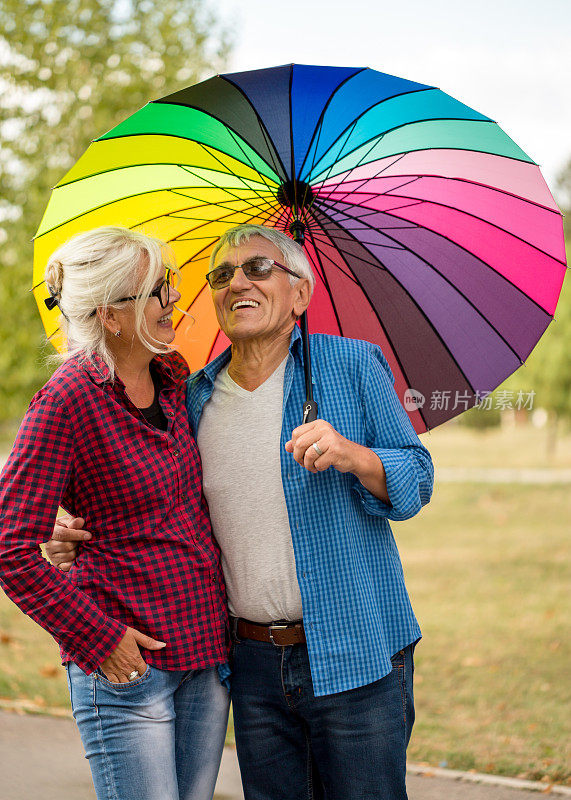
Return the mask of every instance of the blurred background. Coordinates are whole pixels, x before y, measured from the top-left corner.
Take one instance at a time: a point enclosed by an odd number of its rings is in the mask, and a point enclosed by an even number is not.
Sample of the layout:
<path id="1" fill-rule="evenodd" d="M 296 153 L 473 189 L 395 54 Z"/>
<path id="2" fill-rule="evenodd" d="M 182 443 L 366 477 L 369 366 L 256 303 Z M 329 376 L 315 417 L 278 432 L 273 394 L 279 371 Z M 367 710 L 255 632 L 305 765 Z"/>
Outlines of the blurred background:
<path id="1" fill-rule="evenodd" d="M 364 66 L 435 86 L 494 119 L 538 163 L 562 211 L 571 208 L 571 99 L 569 95 L 571 6 L 566 0 L 544 0 L 541 6 L 528 0 L 483 0 L 471 7 L 448 0 L 394 4 L 370 0 L 270 3 L 251 0 L 0 0 L 0 464 L 5 458 L 28 402 L 50 373 L 48 346 L 31 293 L 32 241 L 52 189 L 92 141 L 147 102 L 219 72 L 252 69 L 287 63 Z M 569 561 L 566 557 L 571 506 L 571 289 L 566 279 L 554 321 L 525 365 L 495 391 L 483 408 L 473 410 L 422 437 L 435 460 L 437 480 L 433 500 L 417 519 L 394 525 L 412 600 L 425 637 L 417 650 L 416 690 L 417 722 L 409 751 L 411 761 L 561 783 L 570 782 L 569 753 L 569 637 L 565 635 L 568 614 Z M 0 709 L 67 715 L 69 702 L 56 644 L 0 593 Z"/>

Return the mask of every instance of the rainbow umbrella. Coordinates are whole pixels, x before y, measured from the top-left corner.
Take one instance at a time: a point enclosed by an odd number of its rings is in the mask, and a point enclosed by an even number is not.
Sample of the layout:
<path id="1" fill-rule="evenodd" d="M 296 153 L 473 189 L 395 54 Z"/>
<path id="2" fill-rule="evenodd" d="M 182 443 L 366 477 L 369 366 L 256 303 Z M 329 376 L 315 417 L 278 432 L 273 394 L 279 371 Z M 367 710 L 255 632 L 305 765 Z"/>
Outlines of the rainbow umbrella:
<path id="1" fill-rule="evenodd" d="M 176 344 L 194 370 L 215 356 L 228 344 L 218 327 L 205 279 L 211 247 L 226 228 L 246 221 L 276 227 L 302 239 L 318 280 L 308 314 L 309 330 L 369 340 L 380 345 L 394 373 L 396 389 L 418 432 L 428 430 L 470 407 L 518 368 L 526 359 L 553 317 L 566 268 L 561 216 L 537 165 L 491 120 L 436 88 L 367 69 L 289 65 L 267 69 L 220 75 L 150 103 L 92 143 L 83 156 L 54 189 L 35 239 L 34 291 L 49 338 L 60 347 L 58 311 L 45 308 L 48 292 L 41 279 L 48 254 L 71 235 L 104 224 L 121 224 L 159 237 L 171 243 L 183 272 L 183 307 L 195 317 L 175 316 Z"/>

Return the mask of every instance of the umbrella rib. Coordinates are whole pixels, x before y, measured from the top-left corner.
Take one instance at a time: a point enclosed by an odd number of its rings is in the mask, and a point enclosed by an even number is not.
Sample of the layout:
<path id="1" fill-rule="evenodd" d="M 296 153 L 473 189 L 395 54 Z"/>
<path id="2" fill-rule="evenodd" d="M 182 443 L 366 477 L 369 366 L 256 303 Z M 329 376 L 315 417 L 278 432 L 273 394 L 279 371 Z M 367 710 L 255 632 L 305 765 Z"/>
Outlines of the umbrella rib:
<path id="1" fill-rule="evenodd" d="M 315 202 L 317 195 L 314 195 L 311 202 L 307 208 L 307 212 L 308 214 L 312 207 Z M 339 155 L 340 155 L 348 141 L 350 137 L 351 133 L 352 132 L 350 132 L 342 147 Z M 334 162 L 330 165 L 329 172 L 333 169 L 334 163 Z"/>
<path id="2" fill-rule="evenodd" d="M 344 194 L 340 197 L 336 197 L 334 201 L 343 202 L 346 197 L 352 194 L 359 194 L 363 188 L 364 185 L 370 181 L 378 178 L 381 173 L 380 172 L 375 175 L 362 180 L 360 185 L 354 189 L 347 189 Z M 331 200 L 330 195 L 336 192 L 337 188 L 343 185 L 347 181 L 343 180 L 336 184 L 334 184 L 334 188 L 332 192 L 325 192 L 325 199 Z M 407 181 L 399 186 L 393 188 L 401 188 L 420 179 L 420 176 L 416 176 Z M 377 193 L 386 195 L 388 197 L 387 193 Z M 324 187 L 320 187 L 323 189 Z M 330 187 L 326 187 L 327 189 Z M 366 192 L 363 194 L 367 194 Z M 329 197 L 327 196 L 329 193 Z"/>
<path id="3" fill-rule="evenodd" d="M 427 225 L 420 226 L 414 222 L 415 227 L 419 228 L 423 228 L 448 241 L 463 251 L 479 261 L 498 275 L 520 293 L 529 301 L 545 314 L 549 313 L 536 301 L 508 278 L 481 258 L 463 246 L 438 231 L 435 231 Z M 563 263 L 551 256 L 547 256 L 566 267 L 566 265 L 563 261 Z M 376 229 L 369 225 L 368 225 L 366 226 L 374 230 Z M 393 216 L 389 212 L 386 212 L 389 216 Z M 403 246 L 407 249 L 410 249 L 405 245 Z M 381 230 L 390 230 L 390 228 Z M 386 235 L 390 238 L 389 234 Z"/>
<path id="4" fill-rule="evenodd" d="M 282 211 L 279 211 L 279 215 L 275 227 L 277 227 L 281 224 L 282 218 L 283 220 L 285 216 L 285 221 L 283 223 L 283 229 L 284 233 L 287 230 L 288 224 L 291 218 L 292 213 L 290 207 L 282 207 Z"/>
<path id="5" fill-rule="evenodd" d="M 241 150 L 244 156 L 248 161 L 252 169 L 260 175 L 264 181 L 268 189 L 275 193 L 272 186 L 271 188 L 266 180 L 266 176 L 263 175 L 254 165 L 251 159 L 239 140 L 233 130 L 229 128 L 229 131 L 234 140 L 237 145 Z M 279 179 L 279 173 L 277 167 L 274 161 L 273 167 L 277 178 Z M 271 149 L 268 145 L 268 149 L 271 154 Z M 262 160 L 267 164 L 267 163 L 263 158 Z"/>
<path id="6" fill-rule="evenodd" d="M 393 161 L 383 167 L 376 173 L 372 176 L 363 179 L 362 186 L 369 181 L 378 177 L 384 172 L 406 156 L 412 151 L 407 151 L 396 156 Z M 320 188 L 338 187 L 343 185 L 347 181 L 347 177 L 357 168 L 355 167 L 347 171 L 345 177 L 335 183 L 325 185 L 325 181 L 319 181 Z"/>
<path id="7" fill-rule="evenodd" d="M 367 152 L 363 154 L 357 163 L 348 171 L 343 180 L 344 183 L 348 178 L 351 173 L 355 170 L 362 166 L 363 161 L 369 154 L 376 145 L 376 141 Z M 317 198 L 317 193 L 314 198 L 314 202 Z M 399 157 L 401 158 L 404 157 L 404 154 Z M 400 159 L 396 159 L 395 163 Z M 346 145 L 348 138 L 345 143 Z M 330 166 L 333 167 L 333 164 Z M 383 134 L 380 138 L 382 138 Z M 324 179 L 327 180 L 328 178 Z"/>
<path id="8" fill-rule="evenodd" d="M 206 181 L 214 188 L 220 189 L 221 187 L 218 186 L 213 182 L 205 178 L 194 172 L 194 170 L 188 166 L 184 165 L 179 165 L 181 169 L 182 169 L 195 177 Z M 239 178 L 244 182 L 246 187 L 251 191 L 253 191 L 255 195 L 261 199 L 263 199 L 263 195 L 261 194 L 255 189 L 247 184 L 244 180 L 245 179 Z M 225 186 L 224 190 L 231 194 L 233 194 Z M 220 170 L 220 174 L 230 174 L 228 173 L 224 173 Z M 236 195 L 232 195 L 237 199 L 240 198 Z M 213 172 L 219 172 L 214 170 L 210 170 Z"/>
<path id="9" fill-rule="evenodd" d="M 86 175 L 81 176 L 65 182 L 59 182 L 53 189 L 59 189 L 90 178 L 120 170 L 130 168 L 150 166 L 184 166 L 178 162 L 166 161 L 148 162 L 150 161 L 141 161 L 143 162 L 114 166 Z M 239 161 L 236 157 L 217 148 L 211 145 L 207 145 L 193 138 L 176 136 L 172 134 L 163 133 L 159 134 L 140 133 L 142 134 L 132 134 L 128 136 L 116 137 L 111 137 L 106 141 L 110 141 L 121 138 L 135 138 L 141 136 L 167 136 L 195 144 L 205 149 L 208 154 L 224 166 L 223 162 L 214 153 L 219 153 L 235 160 Z M 263 175 L 254 165 L 247 154 L 242 147 L 239 141 L 235 139 L 236 143 L 240 148 L 246 158 L 248 158 L 252 170 L 261 176 Z M 225 174 L 236 174 L 225 169 Z M 234 133 L 229 129 L 229 133 L 234 137 Z M 91 144 L 103 143 L 96 141 Z M 265 180 L 268 176 L 263 176 Z"/>
<path id="10" fill-rule="evenodd" d="M 336 249 L 347 268 L 353 275 L 354 282 L 358 285 L 376 318 L 388 342 L 405 382 L 408 388 L 412 386 L 407 371 L 404 366 L 393 343 L 392 339 L 387 330 L 375 306 L 372 302 L 366 290 L 361 283 L 354 275 L 353 271 L 350 265 L 347 261 L 342 251 L 335 245 Z M 428 423 L 420 407 L 418 410 L 424 424 L 428 428 Z M 383 269 L 382 265 L 378 262 L 379 268 Z M 470 383 L 467 384 L 472 388 Z M 332 265 L 335 269 L 335 264 Z"/>
<path id="11" fill-rule="evenodd" d="M 72 217 L 67 218 L 66 220 L 45 231 L 39 236 L 33 237 L 37 240 L 58 229 L 88 214 L 92 213 L 112 204 L 113 203 L 102 203 L 102 204 L 86 210 Z M 174 189 L 163 187 L 149 190 L 118 198 L 121 201 L 165 191 L 189 199 L 193 199 L 192 197 Z M 243 202 L 248 202 L 236 195 L 232 194 L 226 187 L 224 191 L 237 200 Z M 253 209 L 257 207 L 249 203 Z M 215 188 L 220 188 L 213 184 L 211 185 Z"/>
<path id="12" fill-rule="evenodd" d="M 223 222 L 229 217 L 241 212 L 234 211 L 230 213 L 213 219 L 201 220 L 199 224 L 194 227 L 191 227 L 186 230 L 181 232 L 168 241 L 185 241 L 190 233 L 191 233 L 209 225 L 214 222 Z M 192 239 L 202 238 L 196 236 L 192 236 Z M 202 237 L 203 238 L 211 238 L 209 237 Z"/>
<path id="13" fill-rule="evenodd" d="M 491 125 L 496 125 L 498 129 L 507 136 L 496 122 L 489 120 L 480 120 L 451 117 L 440 117 L 436 118 L 421 119 L 402 123 L 373 136 L 358 144 L 350 151 L 345 154 L 344 159 L 373 140 L 373 147 L 379 142 L 388 134 L 406 127 L 410 125 L 415 125 L 429 122 L 450 122 L 471 123 Z M 528 159 L 517 158 L 514 156 L 505 156 L 521 162 L 536 164 Z M 332 163 L 334 166 L 339 160 L 339 154 Z M 408 152 L 415 152 L 426 148 L 418 148 L 417 150 Z M 427 148 L 430 149 L 451 149 L 449 148 Z M 468 148 L 451 148 L 460 150 Z M 475 152 L 471 148 L 468 152 Z M 489 152 L 487 151 L 476 151 L 479 152 Z M 489 154 L 496 155 L 494 152 Z"/>
<path id="14" fill-rule="evenodd" d="M 294 216 L 296 220 L 299 219 L 299 208 L 297 194 L 297 185 L 295 165 L 295 159 L 293 139 L 293 125 L 292 102 L 293 63 L 289 69 L 288 95 L 289 115 L 290 141 L 291 176 L 293 181 L 294 199 Z"/>
<path id="15" fill-rule="evenodd" d="M 186 306 L 184 310 L 188 313 L 193 304 L 206 288 L 207 284 L 205 283 L 194 296 Z M 188 264 L 192 263 L 193 259 L 195 259 L 198 254 L 205 251 L 208 247 L 205 247 L 189 259 L 188 259 L 179 266 L 181 270 Z M 182 321 L 183 317 L 181 315 L 181 319 L 174 325 L 176 331 Z M 214 241 L 213 237 L 203 237 Z"/>
<path id="16" fill-rule="evenodd" d="M 415 201 L 417 202 L 402 203 L 396 206 L 392 206 L 388 209 L 371 209 L 370 212 L 360 215 L 357 219 L 363 219 L 380 214 L 388 214 L 392 211 L 399 210 L 405 208 L 411 208 L 417 205 L 422 205 L 424 201 Z M 407 220 L 399 218 L 401 220 L 402 224 L 376 226 L 376 230 L 382 230 L 405 229 L 413 227 L 418 227 L 418 225 Z"/>
<path id="17" fill-rule="evenodd" d="M 317 149 L 319 142 L 323 126 L 324 116 L 324 109 L 321 114 L 320 119 L 312 136 L 312 143 L 316 132 L 319 127 L 319 129 L 317 134 L 316 147 Z M 309 182 L 306 182 L 306 186 L 302 203 L 302 207 L 305 207 L 305 201 L 310 187 Z M 312 166 L 309 172 L 310 175 L 314 165 L 315 155 L 316 151 L 314 151 L 314 156 L 312 160 Z M 304 159 L 304 160 L 300 169 L 300 175 L 307 158 L 307 152 Z M 311 142 L 310 145 L 311 148 Z M 297 178 L 296 181 L 297 184 Z"/>
<path id="18" fill-rule="evenodd" d="M 531 162 L 524 159 L 514 157 L 503 154 L 494 153 L 486 150 L 476 150 L 464 147 L 421 147 L 414 150 L 403 151 L 398 154 L 401 158 L 411 153 L 444 150 L 454 150 L 458 152 L 477 153 L 504 158 L 524 164 L 529 164 L 533 166 L 538 166 L 535 162 Z M 352 167 L 347 172 L 348 175 L 355 169 Z M 322 181 L 327 179 L 323 179 L 317 182 L 322 184 Z"/>
<path id="19" fill-rule="evenodd" d="M 321 271 L 321 278 L 326 291 L 330 299 L 331 304 L 337 323 L 340 334 L 343 335 L 343 329 L 335 304 L 332 293 L 330 289 L 330 285 L 326 275 L 319 251 L 314 239 L 312 229 L 308 225 L 309 234 L 313 244 L 314 249 Z"/>
<path id="20" fill-rule="evenodd" d="M 167 189 L 168 192 L 191 200 L 199 201 L 201 205 L 207 206 L 212 205 L 225 209 L 228 207 L 220 203 L 211 203 L 176 190 L 172 189 Z M 233 196 L 236 200 L 227 202 L 237 202 L 244 203 L 246 207 L 255 210 L 256 210 L 260 207 L 249 201 L 245 198 Z M 150 220 L 159 218 L 165 215 L 159 215 L 156 217 L 150 218 Z M 233 209 L 235 213 L 240 213 L 235 209 Z M 269 203 L 269 200 L 265 200 L 264 203 Z M 181 212 L 183 209 L 179 209 Z M 232 210 L 231 208 L 226 210 Z"/>
<path id="21" fill-rule="evenodd" d="M 361 257 L 360 261 L 375 269 L 385 269 L 380 263 L 378 259 L 368 251 L 362 242 L 352 235 L 352 230 L 357 230 L 341 227 L 339 224 L 333 217 L 327 217 L 339 227 L 339 231 L 348 233 L 346 237 L 339 236 L 338 238 L 344 240 L 354 239 L 356 241 L 363 247 L 373 260 L 371 261 L 366 258 Z M 323 209 L 319 208 L 319 211 L 323 214 L 327 214 Z"/>
<path id="22" fill-rule="evenodd" d="M 433 173 L 424 173 L 419 175 L 402 173 L 398 177 L 409 177 L 417 179 L 428 178 L 444 179 L 465 183 L 486 189 L 505 195 L 550 212 L 558 216 L 562 216 L 560 211 L 549 207 L 543 204 L 525 197 L 518 195 L 499 187 L 466 178 L 455 176 L 449 176 Z M 399 155 L 397 159 L 373 175 L 364 179 L 360 187 L 354 191 L 358 192 L 362 186 L 378 177 L 387 169 L 406 156 L 419 151 L 408 151 Z M 325 186 L 320 184 L 320 189 L 325 188 L 342 186 L 346 179 L 344 177 L 342 180 Z M 503 156 L 496 154 L 492 154 L 494 158 L 507 158 L 511 160 L 509 156 Z M 446 149 L 444 148 L 430 148 L 433 149 Z"/>
<path id="23" fill-rule="evenodd" d="M 456 292 L 464 299 L 467 304 L 471 306 L 478 315 L 496 334 L 504 343 L 518 360 L 520 364 L 524 364 L 524 362 L 512 346 L 498 329 L 472 301 L 466 294 L 462 291 L 434 265 L 406 245 L 402 245 L 402 249 L 406 250 L 420 260 L 430 269 L 435 272 Z M 408 290 L 402 287 L 412 299 L 416 302 Z M 482 264 L 486 263 L 473 254 L 470 254 L 475 258 L 477 258 Z M 376 229 L 364 223 L 371 231 Z M 393 239 L 389 234 L 385 234 L 389 238 Z M 402 283 L 394 276 L 399 283 L 402 286 Z M 528 296 L 524 294 L 527 299 L 532 300 Z M 545 314 L 547 314 L 546 309 L 542 309 Z M 494 270 L 499 276 L 500 274 Z"/>
<path id="24" fill-rule="evenodd" d="M 209 283 L 205 282 L 194 296 L 190 302 L 186 305 L 184 310 L 186 313 L 190 313 L 189 311 L 194 303 L 200 296 L 205 290 Z M 184 319 L 184 315 L 181 316 L 177 323 L 173 326 L 176 331 Z M 175 305 L 175 307 L 180 307 L 180 303 Z"/>
<path id="25" fill-rule="evenodd" d="M 345 132 L 361 118 L 375 107 L 383 103 L 396 98 L 405 96 L 408 94 L 415 94 L 436 89 L 442 91 L 436 87 L 429 86 L 419 89 L 414 89 L 392 95 L 372 104 L 355 117 L 338 135 L 331 144 L 320 157 L 320 161 L 341 138 Z M 322 113 L 324 115 L 326 108 L 330 103 L 335 93 L 349 80 L 356 75 L 351 75 L 336 88 L 329 99 Z M 315 157 L 317 149 L 317 142 L 313 160 L 312 169 L 307 173 L 309 177 L 315 164 Z M 307 158 L 307 154 L 300 170 L 300 175 Z M 364 68 L 363 71 L 370 68 Z"/>
<path id="26" fill-rule="evenodd" d="M 297 186 L 297 180 L 299 180 L 307 160 L 308 155 L 315 140 L 315 146 L 312 158 L 312 165 L 308 174 L 311 175 L 315 161 L 326 112 L 334 96 L 340 88 L 357 75 L 369 68 L 360 68 L 342 81 L 333 89 L 323 107 L 318 120 L 314 129 L 301 166 L 299 170 L 299 174 L 297 177 L 294 171 L 295 186 Z M 302 203 L 302 208 L 305 208 L 305 202 L 309 188 L 309 182 L 306 182 L 306 186 Z"/>
<path id="27" fill-rule="evenodd" d="M 313 231 L 313 238 L 317 243 L 326 244 L 334 248 L 335 247 L 326 233 L 322 233 L 319 228 L 318 231 Z M 360 283 L 355 279 L 353 275 L 346 272 L 342 269 L 340 265 L 335 263 L 330 257 L 326 257 L 329 262 L 345 276 L 345 277 L 356 285 Z M 371 262 L 363 261 L 368 264 L 376 269 L 378 265 Z"/>
<path id="28" fill-rule="evenodd" d="M 312 167 L 315 162 L 315 158 L 326 112 L 330 105 L 336 93 L 351 80 L 358 75 L 368 70 L 370 68 L 363 67 L 356 70 L 356 71 L 342 80 L 332 91 L 324 104 L 318 120 L 313 131 L 312 135 L 303 160 L 299 170 L 299 175 L 296 179 L 300 179 L 307 160 L 307 159 L 317 135 L 317 139 L 312 159 Z M 307 174 L 311 176 L 311 168 Z"/>
<path id="29" fill-rule="evenodd" d="M 392 191 L 384 195 L 386 197 L 399 197 L 416 201 L 416 202 L 387 209 L 372 211 L 372 213 L 385 213 L 390 214 L 400 208 L 408 208 L 416 205 L 428 203 L 442 208 L 446 208 L 480 221 L 508 235 L 559 263 L 566 266 L 566 262 L 552 255 L 536 245 L 524 239 L 520 236 L 489 220 L 483 218 L 466 210 L 427 198 L 418 200 L 420 199 L 403 195 L 393 195 Z M 366 214 L 362 217 L 370 216 Z M 382 228 L 379 230 L 386 230 Z M 423 225 L 422 227 L 428 227 Z"/>
<path id="30" fill-rule="evenodd" d="M 207 364 L 209 362 L 217 342 L 222 332 L 220 328 L 219 329 L 215 337 L 207 357 Z"/>
<path id="31" fill-rule="evenodd" d="M 273 145 L 271 138 L 265 127 L 265 125 L 257 110 L 240 86 L 229 80 L 226 75 L 219 76 L 232 85 L 245 99 L 248 104 L 251 108 L 258 121 L 258 123 L 266 141 L 273 160 L 275 155 L 281 167 L 282 175 L 287 177 L 287 172 L 279 154 Z M 279 175 L 279 170 L 274 160 L 275 173 Z M 266 160 L 258 153 L 264 162 Z"/>
<path id="32" fill-rule="evenodd" d="M 200 250 L 191 257 L 181 264 L 179 268 L 182 270 L 184 266 L 196 260 L 200 255 L 208 250 L 209 245 L 207 245 Z M 218 240 L 218 236 L 212 237 L 202 237 L 211 239 L 211 244 Z M 263 214 L 259 215 L 263 217 Z"/>
<path id="33" fill-rule="evenodd" d="M 366 183 L 379 177 L 384 172 L 406 156 L 409 153 L 403 153 L 388 164 L 383 167 L 375 174 L 362 180 L 361 184 L 356 191 L 363 188 Z M 348 176 L 361 165 L 357 165 L 348 171 L 344 178 L 336 183 L 327 186 L 321 185 L 320 189 L 326 188 L 326 192 L 331 186 L 335 192 L 335 190 L 347 182 Z M 346 196 L 352 192 L 347 192 Z"/>
<path id="34" fill-rule="evenodd" d="M 396 277 L 379 262 L 378 262 L 381 268 L 388 272 L 391 276 L 407 295 L 430 327 L 440 341 L 443 347 L 448 353 L 453 362 L 461 373 L 470 389 L 474 392 L 474 388 L 468 379 L 464 371 L 455 358 L 446 343 L 442 338 L 439 332 L 432 323 L 423 310 L 418 304 L 414 297 L 409 293 Z M 388 340 L 392 348 L 392 342 L 385 329 L 384 325 L 382 325 L 381 319 L 376 310 L 374 305 L 369 299 L 365 289 L 361 287 L 371 306 L 378 318 Z M 374 258 L 373 254 L 355 237 L 349 234 L 352 239 L 359 245 L 365 249 Z M 393 347 L 393 350 L 395 356 L 410 386 L 406 372 L 402 366 L 396 352 Z M 335 225 L 341 226 L 334 220 L 329 218 L 329 215 L 320 208 L 320 212 Z M 350 270 L 350 266 L 348 263 L 347 265 Z"/>
<path id="35" fill-rule="evenodd" d="M 211 112 L 205 112 L 203 109 L 193 105 L 170 101 L 163 105 L 169 105 L 196 110 L 210 117 L 220 123 L 226 129 L 242 139 L 241 135 L 224 120 Z M 256 110 L 252 105 L 249 100 L 240 87 L 228 80 L 227 83 L 231 83 L 244 97 L 252 109 L 264 133 L 265 129 L 263 123 Z M 271 139 L 264 135 L 272 160 L 275 173 L 279 178 L 280 170 L 274 159 L 273 145 L 270 147 Z M 245 142 L 260 157 L 262 161 L 270 166 L 264 156 L 253 146 Z M 278 158 L 281 168 L 282 174 L 286 174 L 277 151 L 275 154 Z M 122 137 L 107 137 L 109 139 Z M 162 135 L 175 135 L 173 134 L 159 134 Z M 187 137 L 177 137 L 181 139 Z M 161 101 L 152 101 L 156 103 Z M 219 77 L 224 78 L 221 74 Z"/>
<path id="36" fill-rule="evenodd" d="M 255 173 L 260 177 L 268 190 L 269 191 L 273 191 L 273 187 L 270 187 L 266 179 L 266 176 L 254 167 L 253 163 L 248 159 L 250 162 L 250 166 Z M 233 171 L 231 174 L 239 177 L 246 186 L 248 185 L 245 178 L 242 176 L 237 176 Z M 212 152 L 212 156 L 223 166 L 225 166 L 221 160 L 216 156 Z M 202 143 L 198 143 L 208 154 L 209 152 L 208 148 Z M 248 157 L 245 151 L 243 151 L 245 157 L 248 158 Z"/>

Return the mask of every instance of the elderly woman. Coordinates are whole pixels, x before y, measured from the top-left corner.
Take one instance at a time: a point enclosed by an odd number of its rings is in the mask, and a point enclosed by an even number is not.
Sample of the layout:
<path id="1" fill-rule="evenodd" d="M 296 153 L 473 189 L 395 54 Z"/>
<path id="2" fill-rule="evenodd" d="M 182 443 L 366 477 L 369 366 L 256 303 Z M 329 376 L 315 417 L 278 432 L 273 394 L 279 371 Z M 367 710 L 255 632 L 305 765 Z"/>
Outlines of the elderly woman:
<path id="1" fill-rule="evenodd" d="M 184 406 L 185 363 L 169 346 L 173 339 L 172 310 L 180 295 L 172 283 L 178 272 L 164 243 L 126 229 L 107 227 L 75 236 L 52 255 L 44 275 L 52 298 L 46 304 L 60 307 L 69 346 L 64 361 L 31 402 L 0 481 L 0 580 L 7 595 L 58 641 L 67 673 L 72 706 L 100 800 L 205 800 L 212 798 L 226 729 L 229 694 L 221 682 L 226 658 L 226 599 L 218 552 L 201 489 L 201 465 Z M 94 537 L 85 542 L 68 576 L 44 561 L 38 544 L 50 538 L 59 505 L 75 517 L 82 517 Z"/>

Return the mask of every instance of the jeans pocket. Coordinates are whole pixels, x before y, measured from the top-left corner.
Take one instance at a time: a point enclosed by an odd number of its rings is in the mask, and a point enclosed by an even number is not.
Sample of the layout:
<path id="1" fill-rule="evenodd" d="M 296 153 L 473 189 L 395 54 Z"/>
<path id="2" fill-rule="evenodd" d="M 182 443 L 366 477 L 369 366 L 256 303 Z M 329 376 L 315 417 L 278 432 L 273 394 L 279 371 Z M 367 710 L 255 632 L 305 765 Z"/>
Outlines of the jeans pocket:
<path id="1" fill-rule="evenodd" d="M 405 649 L 396 652 L 391 658 L 391 663 L 393 668 L 398 667 L 403 667 L 405 658 Z"/>
<path id="2" fill-rule="evenodd" d="M 69 672 L 69 662 L 68 662 L 64 664 L 64 665 L 66 672 L 66 674 L 68 689 L 70 697 L 70 704 L 73 710 L 73 698 L 72 685 Z"/>
<path id="3" fill-rule="evenodd" d="M 116 683 L 109 680 L 104 674 L 100 668 L 95 669 L 95 679 L 102 685 L 117 691 L 124 692 L 141 685 L 142 683 L 146 682 L 150 675 L 151 669 L 150 665 L 147 665 L 145 671 L 142 676 L 132 681 L 125 683 Z"/>

